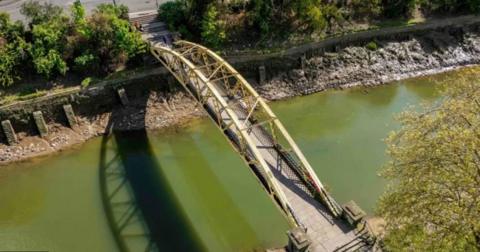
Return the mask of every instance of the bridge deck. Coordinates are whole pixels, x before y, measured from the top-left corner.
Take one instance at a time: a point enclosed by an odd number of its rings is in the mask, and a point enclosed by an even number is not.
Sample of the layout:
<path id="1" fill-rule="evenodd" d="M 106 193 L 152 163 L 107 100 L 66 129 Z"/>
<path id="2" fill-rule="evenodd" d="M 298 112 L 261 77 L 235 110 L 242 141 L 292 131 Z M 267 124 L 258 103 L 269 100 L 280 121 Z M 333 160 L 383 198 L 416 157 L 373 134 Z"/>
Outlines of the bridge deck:
<path id="1" fill-rule="evenodd" d="M 367 245 L 363 239 L 364 232 L 358 233 L 354 228 L 343 220 L 333 216 L 327 207 L 322 204 L 315 198 L 299 176 L 296 171 L 274 145 L 275 142 L 269 132 L 261 125 L 254 124 L 249 116 L 254 111 L 249 109 L 240 97 L 233 97 L 225 88 L 225 84 L 220 81 L 207 81 L 211 84 L 205 84 L 201 79 L 190 76 L 189 67 L 174 60 L 176 56 L 165 54 L 160 56 L 166 62 L 171 62 L 172 71 L 183 78 L 182 83 L 195 97 L 202 97 L 202 104 L 216 124 L 221 127 L 234 146 L 239 148 L 243 129 L 238 128 L 238 121 L 242 123 L 244 128 L 249 128 L 247 133 L 252 142 L 243 155 L 248 159 L 254 159 L 254 145 L 272 173 L 273 177 L 288 202 L 297 223 L 306 228 L 306 233 L 311 243 L 309 251 L 317 252 L 330 251 L 347 251 L 368 250 Z M 143 33 L 143 38 L 148 41 L 154 46 L 160 41 L 164 46 L 171 43 L 171 36 L 162 24 L 158 26 L 158 20 L 154 18 L 145 18 L 142 12 L 141 19 L 147 19 L 147 28 Z M 212 78 L 213 74 L 193 58 L 186 57 L 203 75 Z M 265 171 L 256 167 L 256 172 L 264 181 L 268 181 Z M 209 90 L 212 86 L 221 98 L 215 97 Z M 224 105 L 223 109 L 219 110 L 219 98 Z M 226 111 L 226 107 L 235 113 L 234 117 Z M 271 189 L 266 186 L 267 192 Z"/>
<path id="2" fill-rule="evenodd" d="M 291 204 L 292 209 L 299 221 L 304 225 L 307 230 L 307 236 L 312 243 L 310 247 L 311 251 L 334 251 L 340 248 L 348 248 L 350 244 L 353 246 L 358 241 L 358 237 L 354 228 L 340 220 L 333 218 L 326 208 L 317 200 L 313 196 L 294 171 L 282 158 L 275 147 L 268 133 L 260 126 L 254 126 L 249 134 L 272 170 L 275 178 L 279 183 L 288 200 Z M 243 120 L 247 117 L 247 111 L 239 104 L 231 100 L 228 96 L 224 95 L 224 98 L 234 109 L 239 118 Z M 227 115 L 222 114 L 222 121 L 228 125 L 230 119 Z M 226 93 L 221 85 L 217 85 L 217 89 L 223 94 Z M 251 126 L 251 122 L 247 121 L 246 126 Z"/>

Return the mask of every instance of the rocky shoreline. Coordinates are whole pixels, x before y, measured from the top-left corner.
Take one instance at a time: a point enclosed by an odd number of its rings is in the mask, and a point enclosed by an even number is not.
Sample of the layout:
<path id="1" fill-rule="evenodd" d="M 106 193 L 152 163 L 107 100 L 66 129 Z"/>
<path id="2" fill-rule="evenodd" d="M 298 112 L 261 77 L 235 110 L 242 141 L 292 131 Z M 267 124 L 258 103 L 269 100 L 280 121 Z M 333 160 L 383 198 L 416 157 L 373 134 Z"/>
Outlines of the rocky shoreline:
<path id="1" fill-rule="evenodd" d="M 69 128 L 57 123 L 49 124 L 49 135 L 43 138 L 36 136 L 31 136 L 24 132 L 18 133 L 19 143 L 13 146 L 9 146 L 4 144 L 0 144 L 0 166 L 10 164 L 14 162 L 26 161 L 32 158 L 53 154 L 83 143 L 95 137 L 107 134 L 113 130 L 118 131 L 143 130 L 156 130 L 168 127 L 181 125 L 193 119 L 204 116 L 203 110 L 199 107 L 197 107 L 195 102 L 183 92 L 168 93 L 151 91 L 148 96 L 132 101 L 127 107 L 117 106 L 111 112 L 103 113 L 88 117 L 82 116 L 77 116 L 79 123 L 75 128 Z M 144 103 L 143 100 L 147 100 L 147 104 Z"/>
<path id="2" fill-rule="evenodd" d="M 347 47 L 335 53 L 326 53 L 321 56 L 316 56 L 305 60 L 302 68 L 293 69 L 277 76 L 265 84 L 258 87 L 259 93 L 268 100 L 277 100 L 295 96 L 310 94 L 332 88 L 341 89 L 359 86 L 371 86 L 380 85 L 403 79 L 439 73 L 470 65 L 480 64 L 480 37 L 476 27 L 471 27 L 468 29 L 435 31 L 431 31 L 419 36 L 415 36 L 405 41 L 373 41 L 370 49 L 365 46 L 355 46 Z"/>
<path id="3" fill-rule="evenodd" d="M 336 52 L 324 53 L 304 60 L 300 67 L 276 74 L 268 81 L 262 85 L 252 83 L 262 96 L 269 100 L 278 100 L 322 91 L 328 89 L 341 89 L 362 86 L 372 86 L 385 84 L 394 81 L 417 76 L 436 74 L 461 67 L 480 63 L 480 37 L 477 28 L 473 27 L 458 29 L 444 29 L 440 31 L 432 31 L 400 41 L 374 41 L 375 46 L 350 46 Z M 79 116 L 80 125 L 72 129 L 57 123 L 49 124 L 50 133 L 48 137 L 42 138 L 19 132 L 20 143 L 14 146 L 0 144 L 0 165 L 6 165 L 14 162 L 27 160 L 34 157 L 55 153 L 109 132 L 113 129 L 119 131 L 144 129 L 153 130 L 179 125 L 195 118 L 205 116 L 205 112 L 184 92 L 176 89 L 172 91 L 162 91 L 154 90 L 132 100 L 128 106 L 114 106 L 111 111 L 85 116 Z"/>

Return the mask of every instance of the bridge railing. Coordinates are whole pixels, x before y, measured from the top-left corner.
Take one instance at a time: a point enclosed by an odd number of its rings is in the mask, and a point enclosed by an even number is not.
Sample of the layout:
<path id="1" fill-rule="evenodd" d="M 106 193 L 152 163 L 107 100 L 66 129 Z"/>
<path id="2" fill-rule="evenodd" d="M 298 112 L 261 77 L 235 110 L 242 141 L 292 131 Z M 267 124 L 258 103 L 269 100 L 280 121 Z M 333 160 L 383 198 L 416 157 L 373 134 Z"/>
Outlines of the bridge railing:
<path id="1" fill-rule="evenodd" d="M 261 126 L 270 134 L 279 149 L 283 153 L 285 158 L 291 162 L 295 169 L 301 174 L 303 179 L 310 185 L 310 189 L 314 191 L 334 216 L 338 217 L 342 214 L 342 210 L 338 203 L 332 198 L 320 181 L 317 175 L 293 139 L 283 125 L 263 99 L 239 73 L 229 64 L 218 55 L 212 51 L 200 45 L 185 41 L 179 41 L 175 43 L 175 50 L 191 61 L 202 68 L 203 71 L 207 73 L 209 79 L 222 85 L 230 97 L 234 98 L 248 113 L 245 119 L 243 118 L 245 127 L 241 130 L 249 131 L 254 127 Z M 247 127 L 247 121 L 251 123 Z"/>
<path id="2" fill-rule="evenodd" d="M 227 104 L 227 100 L 224 96 L 229 94 L 222 93 L 213 83 L 212 76 L 205 72 L 205 66 L 196 64 L 185 57 L 186 53 L 181 50 L 175 50 L 163 44 L 158 44 L 151 47 L 152 54 L 168 69 L 185 88 L 206 110 L 210 115 L 210 117 L 221 130 L 226 133 L 227 137 L 230 135 L 234 136 L 234 141 L 230 141 L 241 154 L 244 158 L 248 165 L 256 167 L 261 170 L 267 183 L 267 187 L 274 198 L 279 202 L 281 207 L 292 222 L 296 225 L 301 225 L 295 215 L 285 195 L 278 184 L 265 160 L 262 157 L 255 143 L 251 138 L 246 130 L 242 126 L 244 124 L 234 110 L 232 104 Z M 228 123 L 225 123 L 224 116 L 228 117 Z"/>

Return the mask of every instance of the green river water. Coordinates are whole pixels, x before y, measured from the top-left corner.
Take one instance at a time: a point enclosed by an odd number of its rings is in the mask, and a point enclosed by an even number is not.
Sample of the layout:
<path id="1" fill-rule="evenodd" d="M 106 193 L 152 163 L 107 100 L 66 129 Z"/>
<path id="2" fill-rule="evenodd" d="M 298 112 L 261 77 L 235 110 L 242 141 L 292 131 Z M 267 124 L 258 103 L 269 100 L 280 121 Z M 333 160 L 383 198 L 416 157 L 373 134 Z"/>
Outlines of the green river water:
<path id="1" fill-rule="evenodd" d="M 120 158 L 108 165 L 125 167 L 141 207 L 147 216 L 146 220 L 154 227 L 153 234 L 157 234 L 156 243 L 160 244 L 160 251 L 251 251 L 255 249 L 281 246 L 285 244 L 288 223 L 239 156 L 235 153 L 222 135 L 208 119 L 194 120 L 187 127 L 152 133 L 138 132 L 116 134 L 110 139 L 95 138 L 80 147 L 49 157 L 0 168 L 0 251 L 118 251 L 102 204 L 99 173 L 101 164 L 113 157 Z M 433 83 L 459 73 L 450 73 L 426 78 L 414 79 L 376 88 L 339 91 L 330 91 L 271 104 L 272 108 L 297 142 L 322 180 L 341 204 L 353 198 L 366 211 L 373 215 L 374 205 L 386 185 L 376 174 L 386 160 L 383 139 L 389 131 L 398 127 L 394 122 L 393 115 L 401 111 L 408 105 L 439 99 Z"/>

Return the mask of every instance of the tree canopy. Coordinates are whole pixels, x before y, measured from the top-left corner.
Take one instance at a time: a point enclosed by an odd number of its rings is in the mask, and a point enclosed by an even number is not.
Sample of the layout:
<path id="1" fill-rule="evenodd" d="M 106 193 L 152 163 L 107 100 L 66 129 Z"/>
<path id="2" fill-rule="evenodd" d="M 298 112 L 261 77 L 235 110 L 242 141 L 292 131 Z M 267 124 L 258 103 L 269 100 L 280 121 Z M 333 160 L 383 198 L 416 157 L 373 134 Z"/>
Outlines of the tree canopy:
<path id="1" fill-rule="evenodd" d="M 380 199 L 379 212 L 385 219 L 387 224 L 385 242 L 387 249 L 393 251 L 480 251 L 480 85 L 477 81 L 455 80 L 444 91 L 445 97 L 441 103 L 426 106 L 420 111 L 412 109 L 402 113 L 399 117 L 401 129 L 390 134 L 387 140 L 388 150 L 391 160 L 381 174 L 391 182 L 387 193 Z"/>
<path id="2" fill-rule="evenodd" d="M 53 78 L 59 75 L 64 75 L 71 70 L 81 73 L 96 74 L 100 75 L 112 72 L 126 65 L 129 60 L 141 54 L 146 52 L 146 44 L 142 41 L 140 33 L 133 29 L 127 19 L 128 9 L 122 5 L 102 4 L 98 5 L 91 15 L 87 16 L 83 5 L 78 0 L 73 3 L 70 12 L 65 12 L 61 7 L 48 3 L 42 3 L 35 1 L 29 1 L 22 4 L 21 12 L 29 22 L 29 29 L 24 29 L 22 22 L 12 22 L 6 13 L 0 13 L 0 86 L 9 86 L 21 79 L 21 71 L 33 70 L 37 74 L 49 78 Z"/>
<path id="3" fill-rule="evenodd" d="M 4 13 L 0 13 L 0 86 L 9 86 L 19 79 L 21 75 L 19 70 L 26 58 L 29 45 L 25 42 L 24 35 L 25 32 L 22 23 L 18 22 L 12 22 L 8 14 Z"/>

